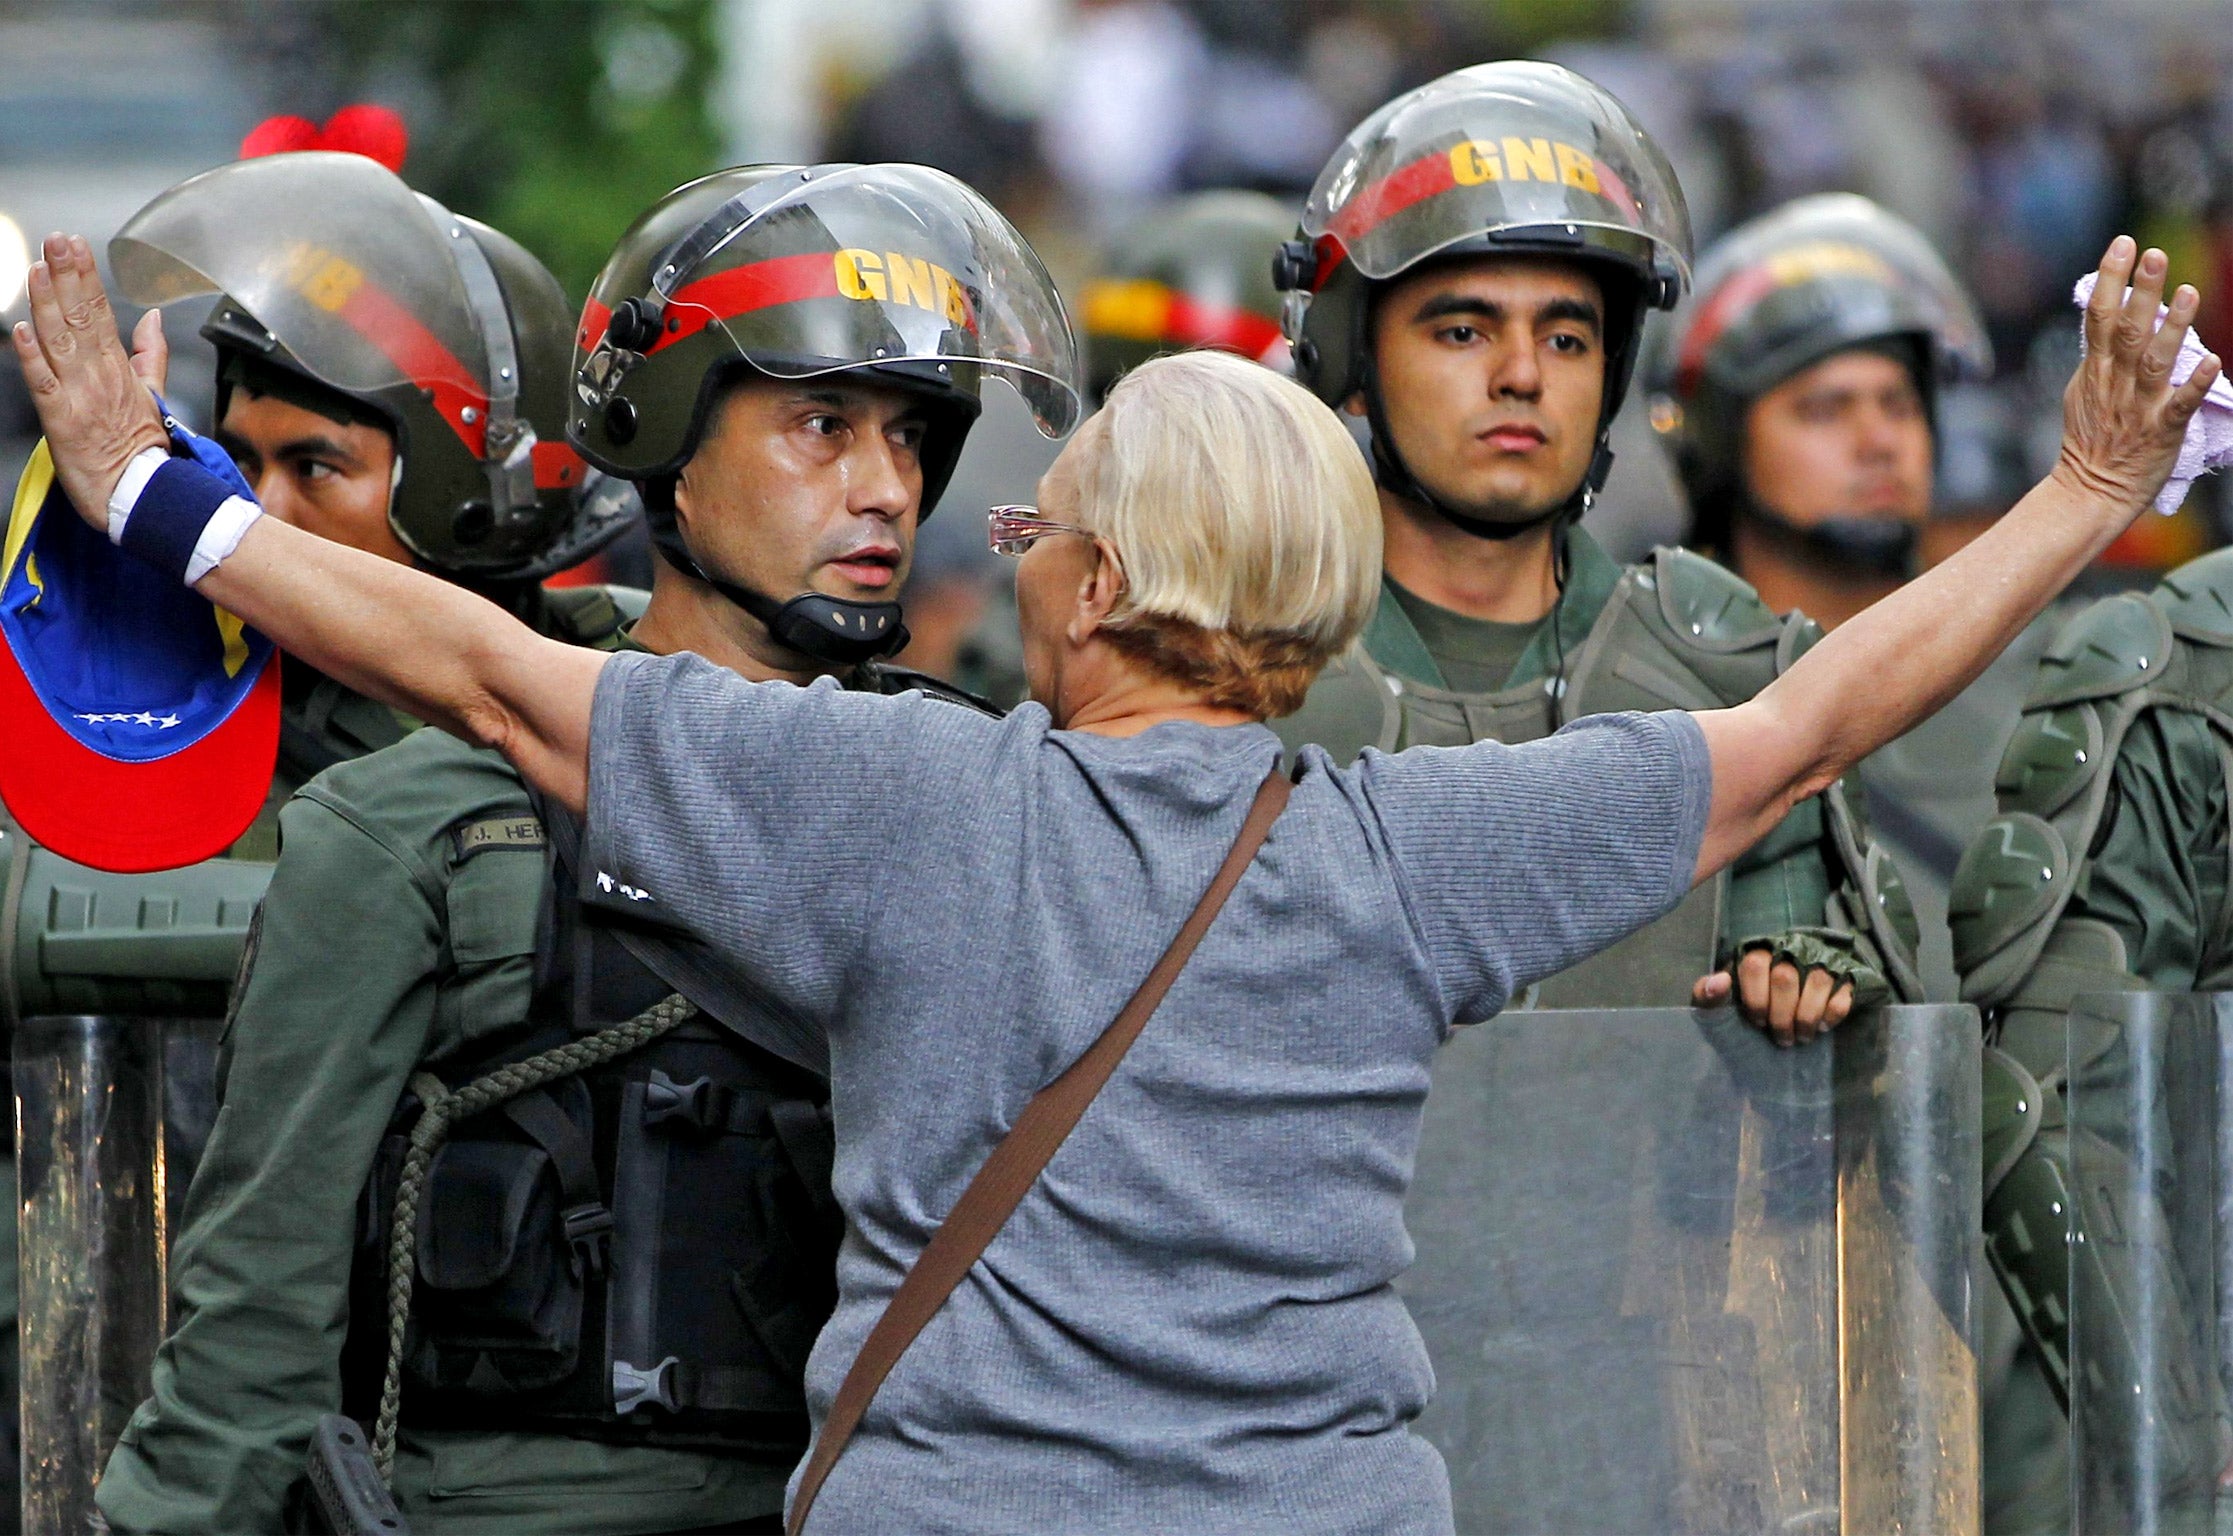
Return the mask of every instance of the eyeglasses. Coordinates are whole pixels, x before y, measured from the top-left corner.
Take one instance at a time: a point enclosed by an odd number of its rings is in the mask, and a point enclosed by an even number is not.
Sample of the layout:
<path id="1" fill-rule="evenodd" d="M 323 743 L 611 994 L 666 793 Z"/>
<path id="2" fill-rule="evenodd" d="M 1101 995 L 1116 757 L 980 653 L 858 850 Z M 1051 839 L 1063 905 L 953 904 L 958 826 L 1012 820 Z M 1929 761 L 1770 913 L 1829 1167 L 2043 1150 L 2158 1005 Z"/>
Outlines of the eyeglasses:
<path id="1" fill-rule="evenodd" d="M 1068 533 L 1094 537 L 1088 530 L 1039 518 L 1037 507 L 1017 504 L 991 507 L 988 512 L 988 536 L 991 550 L 1004 556 L 1019 557 L 1037 540 L 1051 535 Z"/>

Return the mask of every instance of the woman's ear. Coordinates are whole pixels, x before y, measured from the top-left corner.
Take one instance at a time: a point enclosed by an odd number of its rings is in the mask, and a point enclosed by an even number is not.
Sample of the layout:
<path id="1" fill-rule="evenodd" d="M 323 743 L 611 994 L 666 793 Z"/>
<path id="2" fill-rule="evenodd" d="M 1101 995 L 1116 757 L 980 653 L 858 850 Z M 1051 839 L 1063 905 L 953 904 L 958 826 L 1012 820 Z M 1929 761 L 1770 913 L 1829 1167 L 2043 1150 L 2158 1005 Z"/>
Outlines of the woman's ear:
<path id="1" fill-rule="evenodd" d="M 1120 600 L 1125 589 L 1125 578 L 1116 550 L 1107 540 L 1097 537 L 1093 541 L 1094 559 L 1078 589 L 1075 611 L 1067 628 L 1072 644 L 1083 645 L 1104 624 Z"/>

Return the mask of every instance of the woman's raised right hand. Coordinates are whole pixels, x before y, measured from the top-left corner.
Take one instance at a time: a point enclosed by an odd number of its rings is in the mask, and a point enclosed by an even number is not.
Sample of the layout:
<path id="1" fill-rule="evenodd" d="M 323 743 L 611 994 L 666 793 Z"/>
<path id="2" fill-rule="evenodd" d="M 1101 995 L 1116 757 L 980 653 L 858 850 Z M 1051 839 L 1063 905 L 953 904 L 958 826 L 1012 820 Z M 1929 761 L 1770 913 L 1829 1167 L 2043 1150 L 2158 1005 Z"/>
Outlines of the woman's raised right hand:
<path id="1" fill-rule="evenodd" d="M 2200 297 L 2191 285 L 2178 287 L 2159 328 L 2156 323 L 2169 262 L 2161 250 L 2151 248 L 2135 257 L 2135 241 L 2121 234 L 2107 247 L 2084 315 L 2085 354 L 2065 390 L 2063 443 L 2052 477 L 2100 502 L 2119 532 L 2157 497 L 2174 466 L 2189 422 L 2222 369 L 2218 357 L 2208 354 L 2184 383 L 2174 386 L 2169 379 L 2183 339 L 2197 312 Z"/>

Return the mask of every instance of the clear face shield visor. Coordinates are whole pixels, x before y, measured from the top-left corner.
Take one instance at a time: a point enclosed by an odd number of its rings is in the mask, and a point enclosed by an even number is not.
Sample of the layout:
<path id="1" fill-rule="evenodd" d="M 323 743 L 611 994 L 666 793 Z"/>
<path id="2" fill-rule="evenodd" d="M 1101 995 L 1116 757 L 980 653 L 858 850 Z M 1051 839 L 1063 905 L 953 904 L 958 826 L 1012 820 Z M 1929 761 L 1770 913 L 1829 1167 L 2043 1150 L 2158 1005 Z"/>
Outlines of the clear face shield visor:
<path id="1" fill-rule="evenodd" d="M 718 207 L 654 267 L 650 292 L 620 299 L 576 378 L 582 405 L 597 410 L 649 356 L 681 339 L 714 330 L 758 371 L 775 378 L 800 379 L 865 367 L 889 367 L 944 379 L 987 373 L 1007 381 L 1028 404 L 1040 432 L 1058 438 L 1077 424 L 1080 394 L 1078 351 L 1062 303 L 1040 260 L 1006 220 L 975 192 L 946 174 L 921 166 L 809 167 L 754 185 Z"/>

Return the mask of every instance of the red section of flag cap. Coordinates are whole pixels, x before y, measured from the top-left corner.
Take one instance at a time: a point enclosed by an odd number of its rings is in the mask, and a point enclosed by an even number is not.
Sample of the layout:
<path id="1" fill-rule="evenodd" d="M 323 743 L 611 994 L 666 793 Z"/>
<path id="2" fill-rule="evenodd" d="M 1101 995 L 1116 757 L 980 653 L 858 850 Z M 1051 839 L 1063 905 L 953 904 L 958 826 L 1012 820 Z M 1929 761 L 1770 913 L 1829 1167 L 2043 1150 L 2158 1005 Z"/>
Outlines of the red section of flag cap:
<path id="1" fill-rule="evenodd" d="M 0 798 L 31 840 L 78 863 L 114 872 L 135 873 L 187 866 L 223 854 L 251 825 L 268 794 L 280 723 L 280 664 L 275 655 L 237 709 L 200 741 L 170 756 L 148 763 L 125 763 L 92 752 L 57 724 L 31 687 L 22 669 L 0 655 L 0 734 L 9 744 L 0 757 Z"/>
<path id="2" fill-rule="evenodd" d="M 279 662 L 268 640 L 217 609 L 171 575 L 135 562 L 77 516 L 55 481 L 50 454 L 42 441 L 24 470 L 0 543 L 0 799 L 31 839 L 76 862 L 126 874 L 183 866 L 220 854 L 246 831 L 265 801 L 275 764 L 280 714 Z"/>

